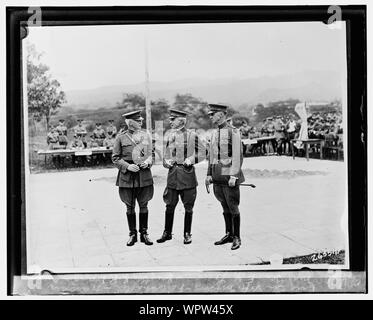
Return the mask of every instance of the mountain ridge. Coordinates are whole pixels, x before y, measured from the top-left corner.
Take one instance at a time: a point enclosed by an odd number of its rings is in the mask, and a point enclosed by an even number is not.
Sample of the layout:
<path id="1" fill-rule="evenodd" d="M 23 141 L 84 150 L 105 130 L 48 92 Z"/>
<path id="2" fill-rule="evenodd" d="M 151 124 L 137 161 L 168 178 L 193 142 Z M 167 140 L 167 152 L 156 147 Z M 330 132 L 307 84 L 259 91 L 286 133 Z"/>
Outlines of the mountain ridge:
<path id="1" fill-rule="evenodd" d="M 248 104 L 250 105 L 260 103 L 266 104 L 271 101 L 281 100 L 291 98 L 303 100 L 328 101 L 337 99 L 341 99 L 342 91 L 342 85 L 340 73 L 331 71 L 304 71 L 293 74 L 240 79 L 234 78 L 219 79 L 197 78 L 181 79 L 167 82 L 153 81 L 149 83 L 151 100 L 164 98 L 172 104 L 174 96 L 178 93 L 183 94 L 189 93 L 206 101 L 219 102 L 224 102 L 237 107 L 243 104 Z M 74 109 L 111 108 L 121 101 L 124 93 L 144 93 L 145 89 L 145 82 L 128 85 L 119 85 L 105 86 L 92 89 L 76 90 L 72 90 L 66 91 L 67 105 Z"/>

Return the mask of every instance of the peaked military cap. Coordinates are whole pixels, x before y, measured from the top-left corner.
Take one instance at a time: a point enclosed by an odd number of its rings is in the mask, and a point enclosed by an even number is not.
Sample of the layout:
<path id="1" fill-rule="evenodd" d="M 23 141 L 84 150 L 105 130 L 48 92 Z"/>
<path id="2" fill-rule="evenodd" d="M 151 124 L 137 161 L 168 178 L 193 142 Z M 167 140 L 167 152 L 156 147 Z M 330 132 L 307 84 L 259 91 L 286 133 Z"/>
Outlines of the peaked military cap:
<path id="1" fill-rule="evenodd" d="M 208 104 L 210 109 L 208 112 L 208 114 L 210 114 L 216 112 L 227 112 L 228 106 L 219 104 Z"/>
<path id="2" fill-rule="evenodd" d="M 141 110 L 136 110 L 138 111 L 132 111 L 124 114 L 121 116 L 125 117 L 125 119 L 139 120 L 143 120 L 143 117 L 141 115 Z"/>
<path id="3" fill-rule="evenodd" d="M 172 118 L 181 117 L 185 118 L 188 114 L 189 113 L 180 110 L 174 109 L 169 109 L 169 115 L 170 113 L 169 117 Z"/>

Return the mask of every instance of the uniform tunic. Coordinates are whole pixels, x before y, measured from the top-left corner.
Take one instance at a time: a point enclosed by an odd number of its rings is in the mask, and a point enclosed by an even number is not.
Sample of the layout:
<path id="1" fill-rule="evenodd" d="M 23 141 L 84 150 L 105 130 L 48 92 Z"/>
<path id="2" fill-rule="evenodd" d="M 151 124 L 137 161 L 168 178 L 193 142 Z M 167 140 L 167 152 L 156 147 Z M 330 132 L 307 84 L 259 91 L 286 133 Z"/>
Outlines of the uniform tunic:
<path id="1" fill-rule="evenodd" d="M 117 128 L 113 125 L 109 125 L 106 129 L 106 131 L 108 135 L 113 135 L 114 137 L 117 133 Z"/>
<path id="2" fill-rule="evenodd" d="M 209 152 L 209 161 L 207 175 L 212 176 L 214 195 L 221 204 L 223 208 L 224 217 L 229 216 L 229 220 L 233 216 L 240 214 L 238 206 L 240 202 L 240 193 L 239 184 L 245 180 L 241 169 L 243 158 L 240 140 L 240 135 L 237 129 L 225 123 L 213 132 Z M 237 178 L 235 187 L 229 187 L 228 183 L 232 175 Z M 226 226 L 228 232 L 231 227 Z"/>
<path id="3" fill-rule="evenodd" d="M 196 133 L 190 130 L 183 129 L 175 130 L 171 132 L 167 139 L 164 157 L 164 165 L 167 169 L 166 159 L 174 164 L 169 169 L 167 179 L 167 184 L 163 195 L 163 199 L 166 205 L 165 220 L 165 229 L 168 233 L 172 232 L 173 219 L 175 209 L 180 197 L 185 209 L 184 226 L 184 233 L 190 233 L 191 229 L 193 210 L 194 205 L 197 194 L 197 181 L 194 164 L 205 159 L 205 150 Z M 187 158 L 192 165 L 188 166 L 183 165 Z"/>
<path id="4" fill-rule="evenodd" d="M 119 188 L 119 194 L 121 199 L 127 206 L 127 212 L 134 213 L 135 200 L 138 201 L 140 208 L 140 212 L 147 212 L 147 202 L 152 199 L 154 191 L 153 185 L 154 183 L 150 167 L 152 163 L 152 148 L 150 136 L 144 131 L 132 132 L 128 130 L 117 136 L 115 140 L 112 155 L 112 160 L 114 164 L 118 169 L 116 184 Z M 147 168 L 141 169 L 137 172 L 132 172 L 127 169 L 130 164 L 139 164 L 145 161 L 150 165 Z"/>
<path id="5" fill-rule="evenodd" d="M 58 125 L 56 128 L 56 129 L 58 132 L 62 132 L 62 136 L 63 135 L 67 136 L 67 127 L 64 125 Z"/>
<path id="6" fill-rule="evenodd" d="M 173 189 L 180 190 L 194 188 L 198 185 L 194 167 L 193 165 L 189 167 L 183 166 L 184 160 L 189 159 L 192 164 L 198 163 L 198 150 L 201 150 L 201 145 L 199 142 L 198 136 L 193 131 L 187 130 L 185 128 L 179 131 L 172 132 L 167 139 L 164 160 L 172 160 L 175 164 L 173 167 L 169 168 L 167 179 L 167 187 Z"/>

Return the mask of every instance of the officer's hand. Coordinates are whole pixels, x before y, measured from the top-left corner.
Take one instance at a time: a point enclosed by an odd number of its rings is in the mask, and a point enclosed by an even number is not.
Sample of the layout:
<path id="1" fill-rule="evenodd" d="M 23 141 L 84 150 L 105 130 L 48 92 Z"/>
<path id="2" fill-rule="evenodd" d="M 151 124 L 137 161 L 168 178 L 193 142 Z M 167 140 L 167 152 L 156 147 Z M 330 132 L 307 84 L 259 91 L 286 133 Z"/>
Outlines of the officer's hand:
<path id="1" fill-rule="evenodd" d="M 168 159 L 166 160 L 165 161 L 166 167 L 171 168 L 173 165 L 173 161 L 169 159 Z"/>
<path id="2" fill-rule="evenodd" d="M 236 183 L 237 178 L 232 176 L 231 176 L 228 183 L 229 187 L 233 187 L 237 184 Z"/>
<path id="3" fill-rule="evenodd" d="M 128 170 L 132 172 L 137 172 L 141 169 L 135 164 L 131 164 L 127 167 L 127 171 Z"/>
<path id="4" fill-rule="evenodd" d="M 148 167 L 149 166 L 147 162 L 143 162 L 139 164 L 140 167 L 144 169 Z"/>
<path id="5" fill-rule="evenodd" d="M 205 184 L 208 185 L 212 184 L 212 176 L 207 176 L 205 180 Z"/>
<path id="6" fill-rule="evenodd" d="M 185 158 L 185 162 L 184 160 L 183 165 L 187 166 L 191 166 L 192 164 L 191 160 L 187 158 L 186 160 Z"/>

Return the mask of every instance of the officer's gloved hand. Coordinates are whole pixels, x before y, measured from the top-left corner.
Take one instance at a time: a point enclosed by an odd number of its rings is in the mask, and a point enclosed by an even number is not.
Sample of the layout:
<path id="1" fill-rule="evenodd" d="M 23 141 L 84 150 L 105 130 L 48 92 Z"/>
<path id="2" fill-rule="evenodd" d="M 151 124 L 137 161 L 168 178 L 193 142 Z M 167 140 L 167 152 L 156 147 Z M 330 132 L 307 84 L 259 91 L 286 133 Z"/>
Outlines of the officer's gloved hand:
<path id="1" fill-rule="evenodd" d="M 135 164 L 131 164 L 127 167 L 127 171 L 128 170 L 132 172 L 137 172 L 141 169 Z"/>
<path id="2" fill-rule="evenodd" d="M 191 166 L 192 164 L 191 160 L 187 158 L 186 160 L 185 158 L 185 161 L 183 163 L 184 166 Z"/>
<path id="3" fill-rule="evenodd" d="M 171 168 L 173 166 L 174 162 L 174 161 L 170 159 L 166 159 L 165 161 L 164 159 L 165 165 L 167 168 Z"/>
<path id="4" fill-rule="evenodd" d="M 148 163 L 144 162 L 143 162 L 139 164 L 139 167 L 143 169 L 144 169 L 148 167 Z"/>
<path id="5" fill-rule="evenodd" d="M 205 180 L 205 184 L 208 185 L 212 184 L 213 181 L 212 176 L 207 176 Z"/>
<path id="6" fill-rule="evenodd" d="M 228 182 L 229 187 L 233 187 L 237 184 L 236 183 L 237 178 L 233 176 L 231 176 Z"/>

